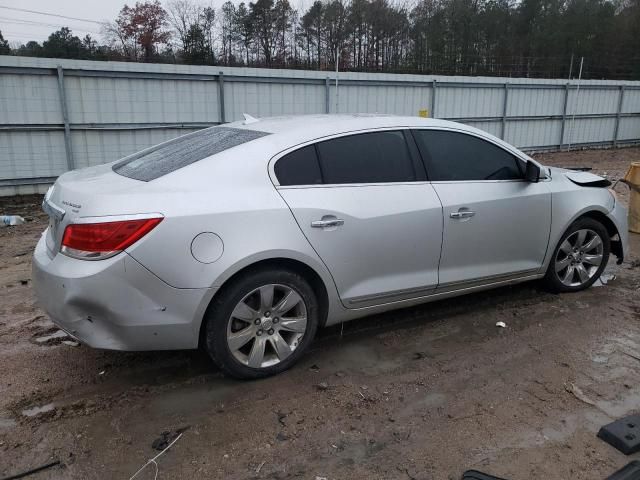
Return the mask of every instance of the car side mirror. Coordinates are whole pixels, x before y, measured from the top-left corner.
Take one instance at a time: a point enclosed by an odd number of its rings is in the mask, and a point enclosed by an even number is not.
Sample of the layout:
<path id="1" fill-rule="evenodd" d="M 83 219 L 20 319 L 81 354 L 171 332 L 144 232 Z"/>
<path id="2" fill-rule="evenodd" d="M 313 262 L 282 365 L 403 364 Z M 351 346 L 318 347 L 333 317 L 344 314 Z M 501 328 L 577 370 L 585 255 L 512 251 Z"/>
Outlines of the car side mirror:
<path id="1" fill-rule="evenodd" d="M 526 164 L 525 179 L 529 182 L 535 183 L 539 182 L 541 170 L 539 166 L 534 163 L 528 160 Z"/>

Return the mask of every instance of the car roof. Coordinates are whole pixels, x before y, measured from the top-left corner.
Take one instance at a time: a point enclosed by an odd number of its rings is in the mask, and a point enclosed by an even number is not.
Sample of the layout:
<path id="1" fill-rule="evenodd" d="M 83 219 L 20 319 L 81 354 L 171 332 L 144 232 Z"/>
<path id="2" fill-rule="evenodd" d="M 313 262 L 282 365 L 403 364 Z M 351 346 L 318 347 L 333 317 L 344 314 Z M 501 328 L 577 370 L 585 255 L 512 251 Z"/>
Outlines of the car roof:
<path id="1" fill-rule="evenodd" d="M 247 120 L 235 122 L 225 125 L 230 127 L 262 131 L 277 134 L 290 136 L 298 140 L 305 136 L 309 140 L 346 132 L 379 128 L 408 127 L 445 127 L 473 131 L 477 129 L 461 124 L 444 120 L 418 117 L 376 114 L 318 114 L 316 115 L 301 115 L 279 116 L 255 119 L 251 117 Z"/>
<path id="2" fill-rule="evenodd" d="M 375 114 L 318 114 L 314 115 L 297 115 L 257 118 L 247 116 L 247 120 L 224 124 L 223 126 L 244 129 L 261 131 L 272 134 L 245 144 L 246 149 L 258 149 L 271 157 L 279 152 L 301 144 L 340 134 L 374 129 L 395 128 L 431 128 L 455 130 L 476 135 L 493 142 L 514 153 L 522 158 L 529 159 L 528 156 L 511 145 L 485 131 L 460 123 L 445 120 L 412 116 L 406 116 Z"/>

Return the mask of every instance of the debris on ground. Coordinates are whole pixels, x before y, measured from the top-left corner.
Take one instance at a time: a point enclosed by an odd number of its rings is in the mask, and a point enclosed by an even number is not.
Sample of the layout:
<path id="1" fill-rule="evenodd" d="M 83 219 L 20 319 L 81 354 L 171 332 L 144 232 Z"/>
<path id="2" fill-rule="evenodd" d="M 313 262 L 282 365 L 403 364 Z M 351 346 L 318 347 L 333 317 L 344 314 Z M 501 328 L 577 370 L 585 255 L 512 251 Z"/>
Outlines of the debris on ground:
<path id="1" fill-rule="evenodd" d="M 487 474 L 474 470 L 469 470 L 463 473 L 462 480 L 507 480 L 502 478 L 495 476 Z"/>
<path id="2" fill-rule="evenodd" d="M 48 469 L 61 464 L 60 460 L 55 460 L 41 466 L 16 474 L 11 475 L 7 477 L 3 477 L 3 480 L 15 480 L 23 478 Z"/>
<path id="3" fill-rule="evenodd" d="M 498 321 L 496 324 L 496 327 L 502 328 L 506 328 L 507 327 L 506 323 L 502 321 Z"/>
<path id="4" fill-rule="evenodd" d="M 161 433 L 161 435 L 152 442 L 152 448 L 158 451 L 162 451 L 166 449 L 173 441 L 182 435 L 189 427 L 188 426 L 172 431 L 165 431 Z"/>
<path id="5" fill-rule="evenodd" d="M 604 271 L 601 275 L 593 284 L 594 287 L 597 287 L 606 285 L 611 281 L 616 279 L 616 275 L 611 273 L 605 272 Z"/>
<path id="6" fill-rule="evenodd" d="M 22 217 L 18 215 L 0 215 L 0 227 L 14 226 L 21 225 L 25 223 L 25 219 Z"/>
<path id="7" fill-rule="evenodd" d="M 597 435 L 598 437 L 620 451 L 625 455 L 629 455 L 640 451 L 640 415 L 630 415 L 610 423 L 600 428 Z"/>
<path id="8" fill-rule="evenodd" d="M 46 346 L 56 345 L 62 343 L 66 340 L 69 340 L 70 338 L 68 334 L 62 330 L 57 330 L 52 333 L 43 336 L 37 337 L 34 340 L 36 344 L 43 345 L 48 345 Z"/>
<path id="9" fill-rule="evenodd" d="M 427 358 L 429 358 L 429 355 L 425 352 L 419 351 L 421 352 L 414 352 L 413 356 L 411 357 L 415 360 L 419 360 Z"/>
<path id="10" fill-rule="evenodd" d="M 316 389 L 320 391 L 324 391 L 328 389 L 329 387 L 327 383 L 325 382 L 321 382 L 315 385 Z"/>
<path id="11" fill-rule="evenodd" d="M 285 419 L 288 415 L 289 414 L 279 411 L 276 413 L 278 421 L 283 427 L 286 426 Z"/>
<path id="12" fill-rule="evenodd" d="M 129 480 L 133 480 L 136 477 L 143 471 L 152 463 L 155 467 L 155 479 L 157 479 L 159 471 L 159 468 L 156 460 L 162 455 L 182 437 L 183 433 L 181 431 L 171 442 L 166 445 L 159 454 L 152 458 L 147 461 L 138 471 L 131 476 Z M 187 429 L 185 428 L 183 431 Z"/>
<path id="13" fill-rule="evenodd" d="M 565 386 L 565 390 L 573 395 L 577 399 L 589 405 L 595 406 L 596 405 L 594 401 L 587 397 L 584 393 L 578 386 L 573 383 L 566 383 Z"/>
<path id="14" fill-rule="evenodd" d="M 47 404 L 38 406 L 38 405 L 27 408 L 22 410 L 22 415 L 28 417 L 34 417 L 38 415 L 45 414 L 52 412 L 56 409 L 56 405 L 52 402 Z"/>

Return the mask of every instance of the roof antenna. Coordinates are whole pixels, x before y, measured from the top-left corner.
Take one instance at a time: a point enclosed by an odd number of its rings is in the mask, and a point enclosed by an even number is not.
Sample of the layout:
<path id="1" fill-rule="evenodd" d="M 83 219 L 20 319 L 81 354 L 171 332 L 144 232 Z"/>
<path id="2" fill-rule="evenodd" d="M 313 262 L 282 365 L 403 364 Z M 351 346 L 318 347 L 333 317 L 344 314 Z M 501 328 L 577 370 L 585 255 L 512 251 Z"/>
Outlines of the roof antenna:
<path id="1" fill-rule="evenodd" d="M 242 124 L 246 125 L 254 123 L 259 122 L 259 119 L 252 116 L 246 113 L 244 113 L 242 114 L 245 120 Z"/>

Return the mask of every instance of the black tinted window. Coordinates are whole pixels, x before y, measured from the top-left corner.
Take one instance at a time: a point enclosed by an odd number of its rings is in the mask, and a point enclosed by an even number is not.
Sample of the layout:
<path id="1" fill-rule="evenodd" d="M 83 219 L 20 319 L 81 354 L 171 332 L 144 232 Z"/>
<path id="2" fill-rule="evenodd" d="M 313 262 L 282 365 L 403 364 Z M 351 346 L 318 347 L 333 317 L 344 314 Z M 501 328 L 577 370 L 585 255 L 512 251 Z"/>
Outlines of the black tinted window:
<path id="1" fill-rule="evenodd" d="M 425 161 L 428 175 L 430 180 L 437 181 L 484 180 L 500 180 L 519 179 L 523 177 L 518 159 L 498 146 L 481 139 L 467 134 L 453 132 L 432 130 L 415 130 L 414 134 L 421 153 Z"/>
<path id="2" fill-rule="evenodd" d="M 322 184 L 322 178 L 314 145 L 310 145 L 290 153 L 284 156 L 277 161 L 274 167 L 275 173 L 280 185 L 301 185 Z"/>
<path id="3" fill-rule="evenodd" d="M 160 145 L 133 155 L 114 165 L 113 170 L 118 174 L 141 181 L 150 181 L 210 156 L 269 134 L 264 132 L 226 127 L 210 127 L 175 139 Z"/>
<path id="4" fill-rule="evenodd" d="M 324 182 L 326 184 L 365 183 L 376 183 L 414 181 L 416 178 L 411 159 L 403 133 L 399 131 L 385 131 L 353 135 L 330 140 L 318 143 L 317 146 Z"/>

